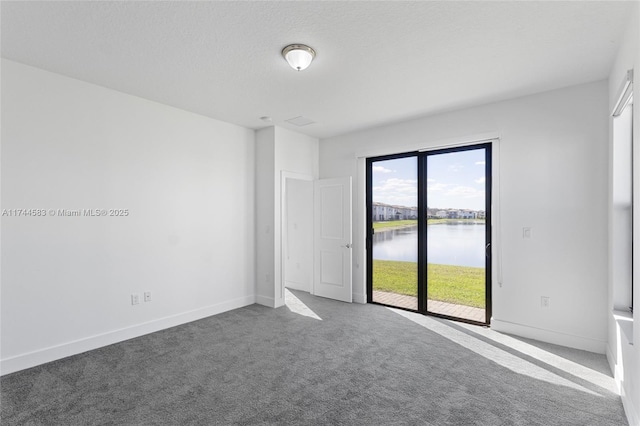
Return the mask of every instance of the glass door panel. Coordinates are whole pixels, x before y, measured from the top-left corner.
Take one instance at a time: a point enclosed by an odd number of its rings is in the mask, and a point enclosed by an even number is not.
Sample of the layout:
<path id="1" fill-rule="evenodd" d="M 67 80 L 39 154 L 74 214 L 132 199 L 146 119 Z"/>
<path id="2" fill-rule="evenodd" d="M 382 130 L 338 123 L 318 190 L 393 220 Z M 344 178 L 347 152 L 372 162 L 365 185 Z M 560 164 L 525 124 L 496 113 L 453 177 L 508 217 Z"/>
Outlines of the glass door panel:
<path id="1" fill-rule="evenodd" d="M 418 310 L 418 251 L 417 166 L 419 158 L 415 155 L 405 157 L 373 161 L 370 166 L 371 180 L 371 200 L 370 209 L 372 229 L 371 244 L 372 255 L 371 284 L 372 288 L 371 301 L 412 310 Z"/>
<path id="2" fill-rule="evenodd" d="M 427 245 L 426 255 L 427 285 L 427 312 L 479 322 L 486 322 L 486 293 L 487 259 L 486 254 L 489 234 L 486 222 L 487 214 L 487 148 L 427 153 L 427 229 L 426 233 Z"/>

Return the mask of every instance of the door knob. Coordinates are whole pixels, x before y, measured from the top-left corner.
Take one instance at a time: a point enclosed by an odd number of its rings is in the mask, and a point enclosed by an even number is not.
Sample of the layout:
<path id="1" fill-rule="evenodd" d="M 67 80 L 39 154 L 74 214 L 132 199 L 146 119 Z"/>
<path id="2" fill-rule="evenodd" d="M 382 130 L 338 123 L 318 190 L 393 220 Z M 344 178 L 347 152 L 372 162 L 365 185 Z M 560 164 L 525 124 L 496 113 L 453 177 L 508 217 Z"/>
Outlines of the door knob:
<path id="1" fill-rule="evenodd" d="M 343 246 L 342 247 L 350 248 L 353 246 L 349 243 Z"/>

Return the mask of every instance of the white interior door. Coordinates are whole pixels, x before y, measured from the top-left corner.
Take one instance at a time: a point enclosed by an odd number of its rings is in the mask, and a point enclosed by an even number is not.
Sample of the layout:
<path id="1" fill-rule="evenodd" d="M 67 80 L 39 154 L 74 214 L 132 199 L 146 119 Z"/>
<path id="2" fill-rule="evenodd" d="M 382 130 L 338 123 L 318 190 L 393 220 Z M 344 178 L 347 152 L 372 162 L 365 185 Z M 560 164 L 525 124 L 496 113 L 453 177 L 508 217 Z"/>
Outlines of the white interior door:
<path id="1" fill-rule="evenodd" d="M 346 302 L 352 302 L 352 186 L 351 177 L 323 179 L 314 182 L 314 284 L 314 295 L 325 297 Z"/>

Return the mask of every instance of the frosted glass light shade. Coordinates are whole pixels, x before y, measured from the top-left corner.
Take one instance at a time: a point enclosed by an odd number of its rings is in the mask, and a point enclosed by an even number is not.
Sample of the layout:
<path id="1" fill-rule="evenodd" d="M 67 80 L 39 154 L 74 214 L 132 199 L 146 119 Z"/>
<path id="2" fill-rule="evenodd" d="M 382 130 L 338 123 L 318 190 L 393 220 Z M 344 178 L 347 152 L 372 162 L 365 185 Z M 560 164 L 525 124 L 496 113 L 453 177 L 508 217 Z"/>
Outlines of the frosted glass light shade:
<path id="1" fill-rule="evenodd" d="M 285 47 L 282 51 L 283 56 L 292 68 L 298 71 L 306 69 L 311 63 L 315 56 L 315 51 L 310 47 L 305 45 L 299 44 L 293 44 Z"/>

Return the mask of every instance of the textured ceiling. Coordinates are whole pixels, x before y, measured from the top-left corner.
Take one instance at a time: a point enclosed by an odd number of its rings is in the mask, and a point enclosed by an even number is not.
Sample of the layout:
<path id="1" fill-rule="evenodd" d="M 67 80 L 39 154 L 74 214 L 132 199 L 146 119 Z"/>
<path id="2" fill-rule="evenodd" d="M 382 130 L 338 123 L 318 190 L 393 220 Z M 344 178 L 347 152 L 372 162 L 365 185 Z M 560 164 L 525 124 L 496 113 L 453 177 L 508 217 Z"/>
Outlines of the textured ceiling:
<path id="1" fill-rule="evenodd" d="M 2 56 L 6 58 L 250 128 L 265 127 L 262 116 L 272 116 L 272 123 L 321 138 L 372 126 L 606 78 L 621 39 L 633 2 L 526 2 L 442 1 L 418 2 L 70 2 L 1 2 Z M 306 71 L 294 72 L 280 56 L 280 50 L 289 43 L 307 43 L 317 51 L 317 58 Z M 316 122 L 300 128 L 285 121 L 300 115 Z"/>

